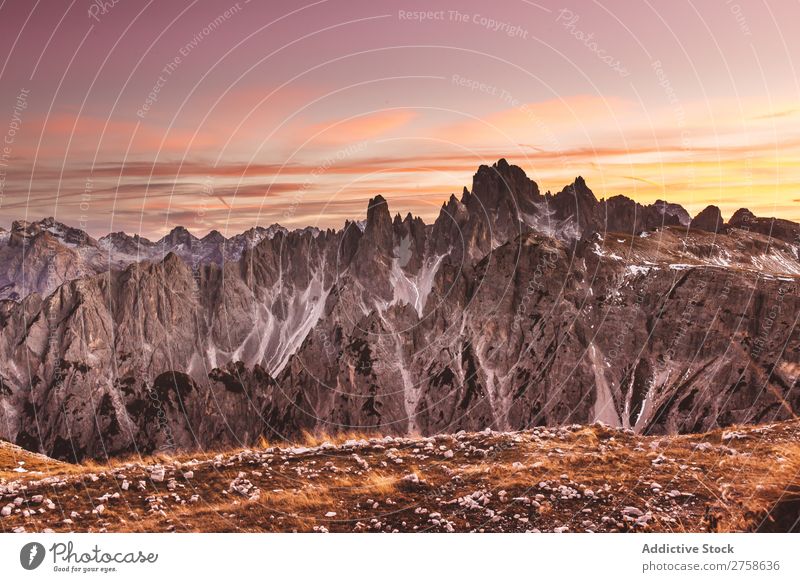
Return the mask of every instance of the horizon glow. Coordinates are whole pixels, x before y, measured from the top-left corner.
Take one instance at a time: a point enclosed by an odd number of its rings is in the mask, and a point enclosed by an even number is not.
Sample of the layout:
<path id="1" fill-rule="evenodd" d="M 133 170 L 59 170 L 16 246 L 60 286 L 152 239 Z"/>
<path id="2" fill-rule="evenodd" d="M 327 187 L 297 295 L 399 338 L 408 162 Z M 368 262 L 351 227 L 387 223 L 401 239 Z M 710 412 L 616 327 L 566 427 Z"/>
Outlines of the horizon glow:
<path id="1" fill-rule="evenodd" d="M 255 226 L 341 228 L 346 219 L 363 219 L 368 199 L 382 193 L 394 214 L 411 212 L 430 222 L 451 193 L 459 195 L 479 166 L 504 158 L 520 167 L 545 191 L 557 192 L 581 174 L 599 199 L 621 194 L 647 204 L 661 198 L 682 205 L 693 215 L 712 203 L 727 217 L 743 206 L 760 215 L 800 220 L 800 94 L 794 55 L 800 55 L 800 38 L 783 30 L 800 19 L 798 3 L 709 3 L 539 2 L 383 2 L 328 0 L 307 3 L 200 0 L 183 6 L 132 0 L 114 2 L 49 2 L 47 7 L 11 0 L 0 7 L 0 41 L 5 57 L 0 68 L 0 225 L 49 216 L 98 236 L 121 230 L 156 240 L 180 224 L 199 236 L 216 229 L 227 237 Z"/>

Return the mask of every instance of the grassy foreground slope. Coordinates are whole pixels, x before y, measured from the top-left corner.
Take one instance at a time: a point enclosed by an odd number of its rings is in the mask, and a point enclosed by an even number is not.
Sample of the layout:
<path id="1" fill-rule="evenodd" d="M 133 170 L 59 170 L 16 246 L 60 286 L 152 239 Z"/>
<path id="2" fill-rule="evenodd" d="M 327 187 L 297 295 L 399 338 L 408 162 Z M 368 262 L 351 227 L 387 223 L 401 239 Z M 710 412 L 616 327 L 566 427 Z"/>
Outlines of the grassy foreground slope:
<path id="1" fill-rule="evenodd" d="M 533 429 L 509 434 L 489 431 L 422 438 L 383 438 L 357 434 L 332 438 L 309 437 L 305 444 L 211 453 L 190 453 L 100 464 L 70 465 L 27 452 L 7 443 L 0 444 L 0 531 L 62 531 L 85 532 L 116 531 L 243 531 L 484 532 L 715 531 L 792 531 L 800 528 L 800 422 L 792 421 L 752 427 L 736 427 L 699 435 L 645 437 L 600 425 Z"/>

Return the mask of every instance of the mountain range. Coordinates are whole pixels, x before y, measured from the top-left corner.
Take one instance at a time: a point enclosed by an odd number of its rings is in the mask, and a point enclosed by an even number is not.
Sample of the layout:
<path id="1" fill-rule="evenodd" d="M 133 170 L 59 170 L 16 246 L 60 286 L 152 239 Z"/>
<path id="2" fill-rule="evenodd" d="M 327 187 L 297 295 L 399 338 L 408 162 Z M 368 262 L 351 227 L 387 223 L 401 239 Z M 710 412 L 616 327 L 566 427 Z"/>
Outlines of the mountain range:
<path id="1" fill-rule="evenodd" d="M 311 433 L 355 430 L 394 435 L 451 433 L 486 429 L 513 430 L 596 421 L 645 434 L 700 432 L 720 426 L 794 418 L 800 407 L 800 350 L 798 288 L 800 281 L 800 224 L 757 216 L 741 208 L 726 223 L 714 205 L 692 217 L 681 206 L 662 201 L 645 206 L 621 195 L 599 200 L 580 177 L 557 193 L 542 193 L 520 168 L 501 161 L 478 169 L 470 189 L 444 202 L 433 225 L 411 215 L 392 217 L 385 197 L 370 199 L 365 222 L 348 221 L 340 230 L 256 228 L 227 239 L 215 230 L 201 239 L 179 226 L 158 242 L 116 232 L 99 239 L 50 219 L 14 223 L 0 240 L 0 437 L 33 451 L 68 460 L 172 449 L 222 448 Z"/>

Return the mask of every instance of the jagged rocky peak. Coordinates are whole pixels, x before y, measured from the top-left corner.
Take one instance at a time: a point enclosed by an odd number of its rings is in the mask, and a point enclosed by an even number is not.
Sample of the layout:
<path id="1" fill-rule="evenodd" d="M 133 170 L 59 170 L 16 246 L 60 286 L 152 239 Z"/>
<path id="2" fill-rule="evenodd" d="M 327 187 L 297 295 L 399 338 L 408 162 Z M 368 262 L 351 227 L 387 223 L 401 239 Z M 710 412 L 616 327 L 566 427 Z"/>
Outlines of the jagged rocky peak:
<path id="1" fill-rule="evenodd" d="M 346 221 L 341 234 L 341 239 L 337 251 L 337 262 L 344 265 L 349 265 L 358 249 L 360 241 L 366 227 L 358 222 L 349 220 Z"/>
<path id="2" fill-rule="evenodd" d="M 200 239 L 203 243 L 222 244 L 228 240 L 216 229 L 211 231 Z"/>
<path id="3" fill-rule="evenodd" d="M 184 226 L 175 226 L 168 234 L 158 241 L 158 244 L 165 245 L 170 248 L 180 245 L 190 246 L 194 243 L 200 240 L 192 234 Z"/>
<path id="4" fill-rule="evenodd" d="M 129 235 L 123 231 L 119 231 L 110 233 L 99 239 L 100 241 L 119 242 L 123 242 L 132 241 L 141 244 L 153 244 L 150 240 L 137 234 Z"/>
<path id="5" fill-rule="evenodd" d="M 155 244 L 147 238 L 139 236 L 138 234 L 130 235 L 121 231 L 112 233 L 100 238 L 98 242 L 100 247 L 109 251 L 133 256 L 138 255 L 148 256 Z"/>
<path id="6" fill-rule="evenodd" d="M 444 216 L 448 216 L 457 221 L 460 218 L 464 218 L 467 213 L 467 205 L 471 197 L 469 190 L 464 186 L 462 193 L 461 199 L 459 199 L 453 194 L 451 194 L 448 200 L 442 203 L 442 206 L 437 221 Z"/>
<path id="7" fill-rule="evenodd" d="M 393 225 L 395 232 L 405 233 L 420 230 L 424 230 L 426 226 L 423 220 L 418 216 L 413 216 L 409 211 L 405 217 L 401 219 L 400 214 L 396 214 Z"/>
<path id="8" fill-rule="evenodd" d="M 23 220 L 13 221 L 9 240 L 9 244 L 13 246 L 21 244 L 23 240 L 30 240 L 40 236 L 50 236 L 67 245 L 78 246 L 96 246 L 98 242 L 82 230 L 69 226 L 57 221 L 52 217 L 46 217 L 38 221 L 30 222 Z"/>
<path id="9" fill-rule="evenodd" d="M 387 201 L 382 195 L 376 195 L 374 198 L 370 199 L 368 204 L 366 226 L 364 232 L 364 241 L 368 244 L 373 244 L 381 250 L 390 250 L 392 241 L 392 221 Z"/>
<path id="10" fill-rule="evenodd" d="M 656 228 L 668 226 L 688 225 L 690 220 L 688 213 L 680 205 L 667 203 L 660 200 L 651 205 L 643 205 L 623 195 L 616 195 L 599 201 L 582 176 L 578 176 L 572 183 L 554 195 L 546 194 L 546 211 L 550 218 L 550 222 L 561 221 L 560 228 L 568 232 L 572 230 L 578 236 L 586 236 L 594 232 L 614 232 L 636 234 Z"/>
<path id="11" fill-rule="evenodd" d="M 690 225 L 693 229 L 716 233 L 722 231 L 724 227 L 724 223 L 719 207 L 713 205 L 709 205 L 693 218 Z"/>
<path id="12" fill-rule="evenodd" d="M 186 264 L 183 262 L 178 254 L 174 252 L 168 252 L 161 261 L 161 264 L 166 272 L 168 272 L 177 269 L 182 270 L 186 270 Z"/>
<path id="13" fill-rule="evenodd" d="M 229 240 L 234 240 L 240 237 L 261 240 L 264 238 L 271 238 L 278 233 L 282 233 L 284 234 L 288 233 L 288 229 L 276 223 L 274 223 L 268 227 L 258 226 L 252 227 L 240 234 L 232 236 Z"/>
<path id="14" fill-rule="evenodd" d="M 757 217 L 749 209 L 745 208 L 740 208 L 732 215 L 728 223 L 731 227 L 739 228 L 747 225 L 755 221 Z"/>
<path id="15" fill-rule="evenodd" d="M 472 193 L 465 189 L 461 200 L 470 210 L 488 213 L 505 210 L 519 216 L 520 213 L 531 212 L 540 195 L 538 185 L 527 177 L 524 171 L 518 166 L 509 164 L 505 159 L 501 159 L 491 166 L 481 165 L 473 178 Z"/>
<path id="16" fill-rule="evenodd" d="M 598 200 L 581 175 L 572 182 L 547 200 L 548 208 L 555 218 L 563 220 L 569 219 L 575 222 L 579 230 L 583 233 L 593 228 L 596 221 L 596 215 L 595 211 L 598 204 Z"/>
<path id="17" fill-rule="evenodd" d="M 477 259 L 499 245 L 513 239 L 526 230 L 531 217 L 539 213 L 538 206 L 542 200 L 537 184 L 528 178 L 522 169 L 502 159 L 491 166 L 481 165 L 473 177 L 472 190 L 464 188 L 460 201 L 453 194 L 442 207 L 432 230 L 430 246 L 437 255 L 449 254 L 452 261 L 457 263 L 464 258 Z"/>
<path id="18" fill-rule="evenodd" d="M 369 229 L 370 223 L 375 224 L 377 220 L 382 220 L 386 217 L 390 217 L 390 215 L 387 201 L 382 195 L 379 194 L 370 199 L 367 206 L 367 227 Z"/>
<path id="19" fill-rule="evenodd" d="M 691 216 L 681 205 L 664 201 L 659 199 L 654 203 L 654 207 L 663 215 L 675 217 L 682 226 L 688 226 L 691 222 Z"/>
<path id="20" fill-rule="evenodd" d="M 587 185 L 583 176 L 577 176 L 572 183 L 567 185 L 552 198 L 561 201 L 572 200 L 577 205 L 579 209 L 583 207 L 592 207 L 598 203 L 598 199 L 593 192 Z"/>
<path id="21" fill-rule="evenodd" d="M 796 245 L 800 242 L 800 224 L 784 219 L 761 217 L 757 217 L 747 209 L 743 208 L 736 211 L 729 221 L 728 226 L 742 230 L 755 232 Z"/>
<path id="22" fill-rule="evenodd" d="M 253 227 L 239 234 L 231 236 L 227 241 L 223 240 L 225 251 L 225 260 L 229 261 L 236 260 L 241 256 L 243 252 L 250 250 L 265 240 L 270 240 L 279 234 L 285 235 L 290 231 L 278 224 L 273 224 L 269 227 L 257 226 Z"/>
<path id="23" fill-rule="evenodd" d="M 372 288 L 378 296 L 385 300 L 389 300 L 393 294 L 389 278 L 393 257 L 394 237 L 392 220 L 385 197 L 377 195 L 368 201 L 366 223 L 362 234 L 358 237 L 357 246 L 351 264 L 353 273 L 363 286 Z M 353 237 L 356 233 L 346 233 L 341 250 L 354 241 Z M 347 225 L 349 230 L 355 231 L 354 225 Z"/>
<path id="24" fill-rule="evenodd" d="M 420 269 L 424 262 L 428 230 L 423 220 L 419 217 L 414 217 L 410 212 L 401 220 L 399 212 L 395 217 L 393 225 L 393 257 L 398 260 L 398 266 L 403 270 L 414 273 Z"/>
<path id="25" fill-rule="evenodd" d="M 598 201 L 592 190 L 587 185 L 584 178 L 579 175 L 574 179 L 573 183 L 564 188 L 563 192 L 568 193 L 579 199 L 596 202 Z"/>
<path id="26" fill-rule="evenodd" d="M 414 218 L 410 212 L 403 218 L 399 213 L 395 214 L 392 225 L 393 233 L 395 239 L 411 235 L 415 231 L 421 228 L 424 231 L 425 226 L 423 221 L 418 217 Z"/>
<path id="27" fill-rule="evenodd" d="M 664 212 L 656 204 L 644 206 L 625 196 L 618 195 L 602 201 L 598 206 L 597 221 L 592 225 L 594 230 L 624 233 L 634 235 L 655 228 L 670 226 L 677 226 L 681 225 L 679 217 L 672 213 Z"/>
<path id="28" fill-rule="evenodd" d="M 16 247 L 22 246 L 22 243 L 33 236 L 29 233 L 29 225 L 28 221 L 18 220 L 12 223 L 10 232 L 9 243 L 8 241 L 9 246 Z"/>

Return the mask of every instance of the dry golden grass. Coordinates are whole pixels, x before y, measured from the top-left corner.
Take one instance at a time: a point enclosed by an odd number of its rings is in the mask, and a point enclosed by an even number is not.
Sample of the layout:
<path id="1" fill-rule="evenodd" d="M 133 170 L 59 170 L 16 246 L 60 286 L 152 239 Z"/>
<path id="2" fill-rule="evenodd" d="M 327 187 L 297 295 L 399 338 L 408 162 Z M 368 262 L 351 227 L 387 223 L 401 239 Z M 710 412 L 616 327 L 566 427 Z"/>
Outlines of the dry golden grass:
<path id="1" fill-rule="evenodd" d="M 75 466 L 55 460 L 45 456 L 32 453 L 12 444 L 0 441 L 0 479 L 11 480 L 19 479 L 29 476 L 33 478 L 39 473 L 48 475 L 56 473 L 75 471 Z M 20 468 L 30 473 L 24 473 L 14 470 Z"/>
<path id="2" fill-rule="evenodd" d="M 448 515 L 445 521 L 456 530 L 521 531 L 533 527 L 547 531 L 564 524 L 581 531 L 582 511 L 589 506 L 593 517 L 609 516 L 600 531 L 641 530 L 619 513 L 626 505 L 652 510 L 653 518 L 645 527 L 647 531 L 782 531 L 791 527 L 800 506 L 800 422 L 792 421 L 765 428 L 733 427 L 724 440 L 722 430 L 700 435 L 644 437 L 599 426 L 538 432 L 478 434 L 436 437 L 434 441 L 410 439 L 381 446 L 376 442 L 343 447 L 343 442 L 369 440 L 369 434 L 305 435 L 300 446 L 314 447 L 327 442 L 330 446 L 308 450 L 293 446 L 256 448 L 225 452 L 220 463 L 211 452 L 116 460 L 109 463 L 87 462 L 77 466 L 57 462 L 8 446 L 0 448 L 0 479 L 28 481 L 28 496 L 38 491 L 54 499 L 60 511 L 26 516 L 17 513 L 0 521 L 3 529 L 21 526 L 32 532 L 42 529 L 85 531 L 308 531 L 321 527 L 335 531 L 371 530 L 442 531 L 419 508 Z M 457 504 L 458 499 L 478 491 L 492 492 L 490 505 L 503 520 L 492 522 L 480 511 Z M 563 484 L 603 493 L 596 498 L 565 498 L 551 493 Z M 259 492 L 252 500 L 231 491 L 232 480 L 244 475 Z M 147 465 L 166 465 L 174 485 L 150 482 Z M 107 502 L 102 517 L 90 514 L 96 498 L 119 490 L 121 501 Z M 42 476 L 63 475 L 64 488 L 54 489 L 35 484 Z M 119 489 L 120 479 L 147 481 L 145 491 Z M 513 503 L 513 498 L 527 498 L 542 492 L 546 494 L 536 508 Z M 31 474 L 10 471 L 20 459 Z M 72 510 L 82 515 L 73 523 L 63 523 Z M 180 477 L 189 464 L 195 475 L 191 480 Z M 523 512 L 528 518 L 523 524 L 508 517 Z M 409 483 L 405 476 L 416 473 L 420 483 Z M 539 483 L 550 483 L 553 488 L 543 491 Z M 741 433 L 741 438 L 730 438 L 730 432 Z"/>
<path id="3" fill-rule="evenodd" d="M 756 529 L 781 530 L 780 524 L 776 524 L 776 520 L 785 519 L 784 510 L 800 518 L 800 443 L 779 443 L 774 449 L 785 461 L 778 463 L 768 464 L 754 455 L 736 462 L 736 471 L 737 479 L 725 484 L 717 496 L 720 508 L 717 515 L 720 531 L 736 531 L 753 529 L 753 524 L 757 525 Z M 730 510 L 733 504 L 739 504 L 738 510 Z"/>
<path id="4" fill-rule="evenodd" d="M 315 433 L 307 431 L 303 431 L 302 435 L 297 444 L 309 447 L 316 447 L 326 443 L 334 445 L 340 445 L 349 440 L 365 440 L 383 436 L 377 433 L 371 433 L 360 431 L 344 431 L 340 433 L 331 434 L 323 431 Z"/>

